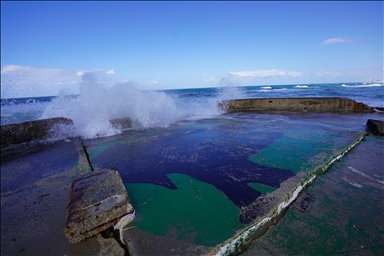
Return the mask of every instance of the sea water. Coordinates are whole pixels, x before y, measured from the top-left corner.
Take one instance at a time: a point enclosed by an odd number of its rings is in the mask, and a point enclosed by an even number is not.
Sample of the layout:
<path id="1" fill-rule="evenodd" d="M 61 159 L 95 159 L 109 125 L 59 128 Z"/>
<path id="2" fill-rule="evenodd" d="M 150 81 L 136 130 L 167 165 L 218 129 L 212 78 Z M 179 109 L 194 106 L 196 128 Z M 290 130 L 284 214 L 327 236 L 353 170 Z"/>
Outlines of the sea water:
<path id="1" fill-rule="evenodd" d="M 218 101 L 228 99 L 251 98 L 280 98 L 309 97 L 345 97 L 361 102 L 373 107 L 384 107 L 384 83 L 352 83 L 280 85 L 246 86 L 240 87 L 226 86 L 207 88 L 201 88 L 149 91 L 144 91 L 130 83 L 120 83 L 107 87 L 99 84 L 90 77 L 83 77 L 83 81 L 80 85 L 80 93 L 76 95 L 67 95 L 64 90 L 56 96 L 48 97 L 36 97 L 17 99 L 1 99 L 1 125 L 55 117 L 64 117 L 73 120 L 74 126 L 71 136 L 80 136 L 86 139 L 112 135 L 123 132 L 111 124 L 110 120 L 122 118 L 130 118 L 132 122 L 132 129 L 141 129 L 157 127 L 168 127 L 179 122 L 203 119 L 216 118 L 224 114 L 217 106 Z"/>

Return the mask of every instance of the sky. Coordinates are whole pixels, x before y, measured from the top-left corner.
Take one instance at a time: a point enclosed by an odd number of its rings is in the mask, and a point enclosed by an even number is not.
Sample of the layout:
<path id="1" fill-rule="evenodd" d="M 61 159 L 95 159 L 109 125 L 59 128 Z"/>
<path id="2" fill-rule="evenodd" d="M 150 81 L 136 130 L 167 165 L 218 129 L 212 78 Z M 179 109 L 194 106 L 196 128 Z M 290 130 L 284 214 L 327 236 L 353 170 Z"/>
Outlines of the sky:
<path id="1" fill-rule="evenodd" d="M 1 98 L 57 95 L 61 89 L 76 93 L 84 73 L 93 73 L 99 83 L 107 87 L 117 83 L 129 82 L 144 90 L 210 87 L 233 85 L 237 86 L 352 82 L 369 81 L 373 78 L 383 80 L 383 1 L 306 2 L 218 1 L 206 2 L 114 1 L 69 1 L 35 2 L 1 1 Z"/>

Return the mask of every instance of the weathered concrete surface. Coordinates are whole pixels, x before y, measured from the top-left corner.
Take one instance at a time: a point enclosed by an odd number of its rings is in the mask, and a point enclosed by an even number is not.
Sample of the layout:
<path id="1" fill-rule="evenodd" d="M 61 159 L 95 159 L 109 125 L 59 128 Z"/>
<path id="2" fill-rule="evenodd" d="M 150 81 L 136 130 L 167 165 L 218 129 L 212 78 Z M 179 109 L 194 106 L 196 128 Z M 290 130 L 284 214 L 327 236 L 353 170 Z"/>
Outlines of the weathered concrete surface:
<path id="1" fill-rule="evenodd" d="M 17 124 L 10 124 L 1 126 L 1 143 L 0 147 L 4 147 L 25 142 L 42 139 L 46 138 L 49 134 L 54 125 L 58 125 L 62 124 L 67 125 L 71 125 L 73 124 L 72 120 L 66 118 L 58 117 L 57 118 L 43 119 L 42 120 L 30 121 Z"/>
<path id="2" fill-rule="evenodd" d="M 71 243 L 75 243 L 101 232 L 116 224 L 122 217 L 133 212 L 133 208 L 129 200 L 128 195 L 119 174 L 115 168 L 108 170 L 100 170 L 76 179 L 72 184 L 70 197 L 70 201 L 67 208 L 67 222 L 65 232 L 66 236 Z"/>
<path id="3" fill-rule="evenodd" d="M 369 128 L 372 133 L 380 135 L 384 135 L 384 121 L 379 120 L 369 119 L 366 124 L 368 128 Z"/>
<path id="4" fill-rule="evenodd" d="M 244 99 L 220 101 L 218 104 L 221 109 L 231 112 L 238 111 L 269 111 L 273 110 L 302 111 L 312 111 L 323 112 L 327 111 L 334 112 L 374 112 L 373 108 L 366 105 L 347 98 L 257 98 L 253 99 Z"/>
<path id="5" fill-rule="evenodd" d="M 17 144 L 20 153 L 23 147 L 29 146 L 28 153 L 16 154 L 11 158 L 1 157 L 1 219 L 1 255 L 87 255 L 91 256 L 98 255 L 124 255 L 124 250 L 115 239 L 105 239 L 99 234 L 74 244 L 70 243 L 63 232 L 66 226 L 66 209 L 72 181 L 76 178 L 91 170 L 79 169 L 80 162 L 78 149 L 82 147 L 77 137 L 66 141 L 58 141 L 48 145 L 32 144 L 34 145 Z"/>
<path id="6" fill-rule="evenodd" d="M 319 177 L 317 181 L 298 197 L 283 219 L 276 226 L 272 228 L 262 237 L 252 242 L 247 251 L 243 252 L 245 256 L 262 255 L 384 255 L 384 175 L 383 171 L 384 157 L 384 138 L 380 136 L 367 136 L 364 141 L 335 165 L 326 174 Z"/>

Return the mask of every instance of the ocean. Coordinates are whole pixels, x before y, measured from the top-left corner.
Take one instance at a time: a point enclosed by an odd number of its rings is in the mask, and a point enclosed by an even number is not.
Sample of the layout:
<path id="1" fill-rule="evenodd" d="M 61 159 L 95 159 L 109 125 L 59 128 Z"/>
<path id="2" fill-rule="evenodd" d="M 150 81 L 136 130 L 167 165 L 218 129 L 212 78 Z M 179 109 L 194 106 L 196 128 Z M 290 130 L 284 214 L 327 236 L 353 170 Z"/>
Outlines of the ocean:
<path id="1" fill-rule="evenodd" d="M 168 127 L 174 124 L 186 121 L 215 118 L 222 116 L 223 112 L 217 108 L 217 102 L 221 100 L 247 98 L 315 97 L 345 97 L 361 102 L 373 107 L 384 107 L 384 83 L 350 83 L 283 85 L 250 86 L 236 87 L 232 86 L 224 87 L 199 88 L 150 91 L 143 91 L 130 84 L 118 84 L 107 89 L 95 83 L 82 83 L 79 95 L 69 95 L 61 94 L 57 96 L 1 99 L 1 125 L 57 117 L 65 117 L 74 120 L 74 128 L 71 132 L 70 136 L 80 136 L 86 139 L 115 135 L 122 132 L 111 125 L 110 120 L 129 117 L 132 121 L 132 129 L 138 129 L 158 127 Z"/>

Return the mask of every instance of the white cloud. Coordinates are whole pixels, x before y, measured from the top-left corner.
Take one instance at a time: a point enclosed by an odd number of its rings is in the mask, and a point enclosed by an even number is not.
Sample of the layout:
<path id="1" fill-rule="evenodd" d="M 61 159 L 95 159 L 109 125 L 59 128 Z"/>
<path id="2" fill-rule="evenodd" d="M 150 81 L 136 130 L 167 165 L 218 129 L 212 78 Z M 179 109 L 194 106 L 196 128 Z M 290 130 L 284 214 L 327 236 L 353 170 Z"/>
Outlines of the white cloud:
<path id="1" fill-rule="evenodd" d="M 90 70 L 79 70 L 76 74 L 76 75 L 81 77 L 82 76 L 88 73 L 96 74 L 100 74 L 104 73 L 109 74 L 114 74 L 114 72 L 113 70 L 107 71 L 100 69 L 94 69 Z M 109 73 L 109 72 L 113 72 L 113 73 Z"/>
<path id="2" fill-rule="evenodd" d="M 261 70 L 245 71 L 229 72 L 229 76 L 236 78 L 263 78 L 284 77 L 298 77 L 302 75 L 302 72 L 272 69 L 273 70 Z"/>
<path id="3" fill-rule="evenodd" d="M 84 75 L 86 73 L 82 70 L 78 71 L 76 74 L 76 76 L 80 76 L 80 77 Z"/>
<path id="4" fill-rule="evenodd" d="M 202 75 L 204 82 L 212 83 L 216 82 L 216 78 L 212 76 L 210 77 L 209 77 L 205 74 Z"/>
<path id="5" fill-rule="evenodd" d="M 334 71 L 326 71 L 323 70 L 319 71 L 315 73 L 315 77 L 333 77 L 340 76 L 341 74 L 340 72 Z"/>
<path id="6" fill-rule="evenodd" d="M 336 37 L 338 38 L 329 38 L 320 43 L 320 45 L 326 45 L 340 43 L 349 43 L 353 41 L 351 40 L 350 40 L 340 37 Z"/>
<path id="7" fill-rule="evenodd" d="M 113 70 L 108 70 L 110 71 L 106 71 L 107 76 L 108 75 L 112 75 L 115 74 L 115 71 Z"/>
<path id="8" fill-rule="evenodd" d="M 147 85 L 154 85 L 158 83 L 158 81 L 154 80 L 149 82 L 148 81 Z"/>
<path id="9" fill-rule="evenodd" d="M 1 74 L 13 74 L 21 72 L 26 72 L 30 71 L 31 68 L 26 66 L 12 65 L 7 65 L 1 68 Z"/>

